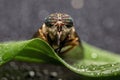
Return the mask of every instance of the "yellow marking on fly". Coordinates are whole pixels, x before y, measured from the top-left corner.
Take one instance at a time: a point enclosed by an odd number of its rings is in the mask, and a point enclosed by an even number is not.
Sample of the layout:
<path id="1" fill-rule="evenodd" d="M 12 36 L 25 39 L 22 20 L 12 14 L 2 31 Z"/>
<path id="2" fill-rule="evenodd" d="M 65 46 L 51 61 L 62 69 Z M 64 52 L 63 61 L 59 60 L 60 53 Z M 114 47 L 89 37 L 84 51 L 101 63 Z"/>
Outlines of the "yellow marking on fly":
<path id="1" fill-rule="evenodd" d="M 62 14 L 58 13 L 57 16 L 58 20 L 61 20 L 62 18 Z"/>

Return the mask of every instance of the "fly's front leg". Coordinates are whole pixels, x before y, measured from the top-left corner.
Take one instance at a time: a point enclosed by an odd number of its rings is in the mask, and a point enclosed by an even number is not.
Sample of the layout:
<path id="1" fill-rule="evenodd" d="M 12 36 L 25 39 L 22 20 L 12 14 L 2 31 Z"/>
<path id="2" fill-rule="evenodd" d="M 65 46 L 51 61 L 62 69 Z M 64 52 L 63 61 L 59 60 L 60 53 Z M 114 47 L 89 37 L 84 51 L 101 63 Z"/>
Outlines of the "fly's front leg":
<path id="1" fill-rule="evenodd" d="M 75 38 L 71 40 L 70 40 L 65 43 L 64 47 L 71 46 L 69 48 L 61 52 L 61 54 L 62 54 L 66 53 L 72 49 L 76 46 L 80 45 L 80 43 L 78 39 L 79 38 Z"/>

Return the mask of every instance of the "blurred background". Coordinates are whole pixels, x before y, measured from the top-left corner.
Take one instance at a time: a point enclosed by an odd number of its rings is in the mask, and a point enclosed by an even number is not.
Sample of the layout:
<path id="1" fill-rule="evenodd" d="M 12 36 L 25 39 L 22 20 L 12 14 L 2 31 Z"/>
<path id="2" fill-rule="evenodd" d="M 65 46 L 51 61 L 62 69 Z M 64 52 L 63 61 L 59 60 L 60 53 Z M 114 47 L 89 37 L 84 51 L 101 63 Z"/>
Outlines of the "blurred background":
<path id="1" fill-rule="evenodd" d="M 83 40 L 91 44 L 96 46 L 113 52 L 120 53 L 120 8 L 120 0 L 0 0 L 0 42 L 10 41 L 27 40 L 31 38 L 33 34 L 37 31 L 44 21 L 45 17 L 52 13 L 59 12 L 66 13 L 72 16 L 74 20 L 74 24 L 77 32 L 81 38 L 81 40 Z M 14 61 L 12 61 L 7 64 L 1 67 L 0 70 L 0 80 L 71 80 L 76 79 L 76 80 L 80 78 L 77 74 L 75 74 L 63 67 L 57 65 L 47 64 L 41 64 L 29 63 Z"/>

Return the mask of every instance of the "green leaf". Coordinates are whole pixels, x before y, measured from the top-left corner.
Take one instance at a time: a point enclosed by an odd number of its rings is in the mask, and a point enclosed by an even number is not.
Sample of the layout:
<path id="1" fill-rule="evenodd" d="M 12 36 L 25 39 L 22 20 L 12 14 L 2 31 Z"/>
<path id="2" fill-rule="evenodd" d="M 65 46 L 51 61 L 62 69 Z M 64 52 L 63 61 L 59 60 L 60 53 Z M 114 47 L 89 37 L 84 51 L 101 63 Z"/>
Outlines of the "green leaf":
<path id="1" fill-rule="evenodd" d="M 72 60 L 73 61 L 72 59 L 76 57 L 71 58 L 70 56 L 69 58 L 67 54 L 67 57 L 66 55 L 67 59 L 66 61 L 66 57 L 64 60 L 60 58 L 60 57 L 56 55 L 59 59 L 66 67 L 75 72 L 82 75 L 89 77 L 100 77 L 115 76 L 120 76 L 120 56 L 116 54 L 114 54 L 110 52 L 94 47 L 84 42 L 81 43 L 83 43 L 84 53 L 84 57 L 85 58 L 81 59 L 80 58 L 75 61 L 71 63 L 72 62 L 68 60 Z M 74 55 L 76 50 L 71 51 L 73 52 Z M 66 53 L 68 54 L 70 53 Z M 82 55 L 81 53 L 80 55 Z M 78 54 L 77 56 L 79 56 Z"/>
<path id="2" fill-rule="evenodd" d="M 67 53 L 63 54 L 63 55 L 55 53 L 53 49 L 44 41 L 40 39 L 32 39 L 30 40 L 14 42 L 7 42 L 0 44 L 0 65 L 1 65 L 9 61 L 14 59 L 24 61 L 33 62 L 46 63 L 50 63 L 63 65 L 67 67 L 67 68 L 80 75 L 84 76 L 84 78 L 91 77 L 95 77 L 95 79 L 99 77 L 101 78 L 106 77 L 116 77 L 117 79 L 118 80 L 120 75 L 120 56 L 116 54 L 110 53 L 112 52 L 105 51 L 103 50 L 90 45 L 82 41 L 83 48 L 83 50 L 81 46 L 77 46 L 73 49 Z"/>

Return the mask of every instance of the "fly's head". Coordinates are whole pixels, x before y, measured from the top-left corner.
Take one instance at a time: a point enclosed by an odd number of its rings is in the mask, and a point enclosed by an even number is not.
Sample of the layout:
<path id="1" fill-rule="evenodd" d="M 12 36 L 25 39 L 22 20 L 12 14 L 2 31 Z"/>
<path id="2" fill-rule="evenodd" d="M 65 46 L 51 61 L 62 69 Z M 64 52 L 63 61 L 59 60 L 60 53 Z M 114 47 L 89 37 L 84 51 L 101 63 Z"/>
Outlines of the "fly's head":
<path id="1" fill-rule="evenodd" d="M 67 14 L 59 13 L 55 13 L 50 15 L 45 19 L 45 25 L 44 23 L 46 30 L 46 31 L 51 39 L 54 40 L 52 39 L 58 38 L 56 39 L 57 41 L 58 46 L 62 40 L 63 41 L 66 37 L 67 39 L 68 35 L 71 35 L 69 34 L 75 31 L 75 30 L 73 26 L 73 19 L 71 18 L 72 17 Z"/>

